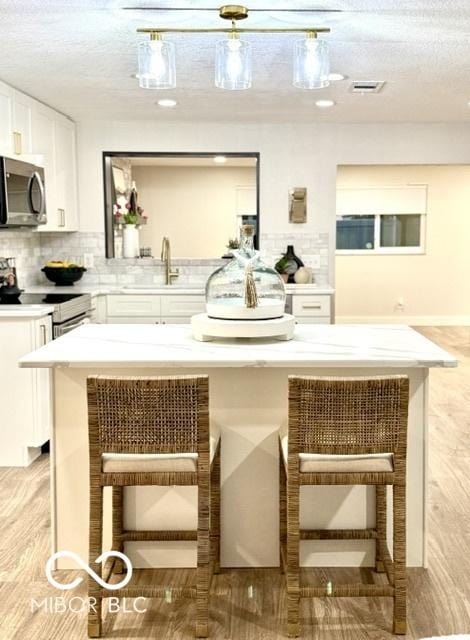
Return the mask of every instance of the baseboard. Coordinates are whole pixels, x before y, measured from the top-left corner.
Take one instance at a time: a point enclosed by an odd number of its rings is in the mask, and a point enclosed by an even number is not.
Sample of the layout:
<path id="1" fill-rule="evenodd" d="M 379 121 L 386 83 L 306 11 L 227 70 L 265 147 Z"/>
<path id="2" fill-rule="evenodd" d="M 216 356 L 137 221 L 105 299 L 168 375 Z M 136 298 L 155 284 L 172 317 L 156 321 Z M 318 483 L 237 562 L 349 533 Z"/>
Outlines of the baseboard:
<path id="1" fill-rule="evenodd" d="M 338 324 L 402 324 L 414 326 L 465 326 L 470 325 L 470 316 L 434 316 L 430 315 L 426 316 L 407 316 L 403 315 L 397 316 L 343 316 L 337 315 L 334 321 Z"/>

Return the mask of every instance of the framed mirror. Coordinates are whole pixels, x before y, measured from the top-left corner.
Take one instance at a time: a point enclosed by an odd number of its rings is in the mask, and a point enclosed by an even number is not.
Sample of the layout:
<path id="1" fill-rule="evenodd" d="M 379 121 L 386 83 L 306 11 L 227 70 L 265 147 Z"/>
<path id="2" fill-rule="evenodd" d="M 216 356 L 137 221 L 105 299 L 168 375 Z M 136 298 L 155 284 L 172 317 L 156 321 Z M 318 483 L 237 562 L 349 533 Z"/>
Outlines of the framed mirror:
<path id="1" fill-rule="evenodd" d="M 152 257 L 159 259 L 164 236 L 170 239 L 172 255 L 176 258 L 215 259 L 227 254 L 230 245 L 238 239 L 240 225 L 248 223 L 255 224 L 255 247 L 259 248 L 260 221 L 259 206 L 259 178 L 260 170 L 259 153 L 177 153 L 103 152 L 103 161 L 106 245 L 106 258 Z M 129 238 L 133 234 L 132 247 Z"/>

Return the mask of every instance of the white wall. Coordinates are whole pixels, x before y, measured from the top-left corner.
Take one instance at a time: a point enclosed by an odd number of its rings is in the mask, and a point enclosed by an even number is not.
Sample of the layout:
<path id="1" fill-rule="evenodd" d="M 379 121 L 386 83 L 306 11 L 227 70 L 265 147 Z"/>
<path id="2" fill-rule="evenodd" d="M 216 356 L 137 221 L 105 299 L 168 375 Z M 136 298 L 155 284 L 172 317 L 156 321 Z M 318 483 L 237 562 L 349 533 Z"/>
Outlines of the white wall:
<path id="1" fill-rule="evenodd" d="M 470 253 L 469 249 L 470 227 L 470 166 L 447 165 L 425 166 L 359 166 L 339 167 L 337 187 L 364 187 L 403 186 L 409 184 L 427 184 L 427 209 L 425 229 L 425 253 L 414 255 L 336 255 L 337 320 L 348 322 L 404 322 L 408 324 L 446 324 L 450 322 L 470 323 Z"/>
<path id="2" fill-rule="evenodd" d="M 128 122 L 82 121 L 78 128 L 78 150 L 81 228 L 86 231 L 103 231 L 102 151 L 208 151 L 212 152 L 257 151 L 261 154 L 261 181 L 260 185 L 261 231 L 277 233 L 303 230 L 330 234 L 330 272 L 333 278 L 335 215 L 336 165 L 361 164 L 470 164 L 470 124 L 341 125 L 221 124 L 210 123 L 160 124 L 156 122 Z M 289 225 L 287 208 L 288 190 L 294 186 L 306 186 L 308 190 L 308 221 L 306 225 Z"/>
<path id="3" fill-rule="evenodd" d="M 260 195 L 262 232 L 289 232 L 294 225 L 288 224 L 288 190 L 294 186 L 309 186 L 309 220 L 303 229 L 318 232 L 330 232 L 332 223 L 329 205 L 335 193 L 336 166 L 330 163 L 326 165 L 311 144 L 311 137 L 299 136 L 299 128 L 294 126 L 260 125 L 181 124 L 160 126 L 153 122 L 115 122 L 87 121 L 78 124 L 78 150 L 81 226 L 84 231 L 101 231 L 103 227 L 102 151 L 145 151 L 260 152 L 261 191 Z M 328 145 L 329 132 L 325 128 L 319 145 L 324 148 Z M 295 231 L 302 231 L 297 224 Z"/>
<path id="4" fill-rule="evenodd" d="M 239 234 L 237 219 L 237 186 L 256 186 L 256 167 L 208 166 L 158 166 L 133 166 L 132 177 L 137 187 L 139 204 L 143 207 L 148 218 L 147 224 L 143 226 L 140 232 L 140 245 L 151 247 L 154 255 L 158 256 L 163 236 L 170 237 L 172 256 L 194 258 L 220 258 L 225 251 L 229 238 L 236 238 Z"/>

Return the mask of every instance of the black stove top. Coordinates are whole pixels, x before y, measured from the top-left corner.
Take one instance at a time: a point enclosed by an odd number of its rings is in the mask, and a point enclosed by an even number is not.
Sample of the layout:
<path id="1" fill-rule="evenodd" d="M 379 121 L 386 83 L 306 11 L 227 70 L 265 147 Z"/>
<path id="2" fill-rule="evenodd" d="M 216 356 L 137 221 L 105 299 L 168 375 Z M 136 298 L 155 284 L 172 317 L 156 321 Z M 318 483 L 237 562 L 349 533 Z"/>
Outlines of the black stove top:
<path id="1" fill-rule="evenodd" d="M 52 294 L 36 293 L 24 294 L 24 293 L 19 297 L 12 296 L 11 301 L 9 296 L 0 297 L 0 304 L 46 304 L 50 305 L 59 304 L 78 298 L 84 294 L 78 293 L 64 293 Z"/>

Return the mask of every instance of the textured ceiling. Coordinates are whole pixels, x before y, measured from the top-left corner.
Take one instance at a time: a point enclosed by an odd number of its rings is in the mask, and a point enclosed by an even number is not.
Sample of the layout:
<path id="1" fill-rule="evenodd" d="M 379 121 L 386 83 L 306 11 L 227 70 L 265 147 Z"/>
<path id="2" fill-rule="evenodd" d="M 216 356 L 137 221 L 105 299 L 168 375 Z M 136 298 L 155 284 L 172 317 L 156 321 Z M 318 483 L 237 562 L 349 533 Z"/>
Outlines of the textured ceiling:
<path id="1" fill-rule="evenodd" d="M 249 8 L 270 8 L 270 13 L 253 13 L 244 24 L 254 26 L 311 25 L 332 27 L 328 38 L 331 50 L 332 69 L 349 77 L 321 91 L 296 90 L 291 83 L 292 35 L 247 35 L 253 46 L 253 88 L 239 93 L 214 88 L 213 75 L 214 44 L 222 35 L 171 36 L 177 47 L 177 89 L 157 92 L 141 90 L 132 76 L 136 71 L 136 44 L 142 38 L 134 32 L 138 26 L 214 26 L 220 22 L 216 12 L 194 11 L 195 7 L 216 7 L 221 3 L 210 0 L 71 0 L 0 0 L 0 79 L 80 120 L 90 118 L 215 121 L 318 122 L 436 122 L 470 121 L 470 8 L 470 0 L 319 0 L 318 4 L 301 0 L 251 0 Z M 364 96 L 348 93 L 350 80 L 384 80 L 388 83 L 380 94 Z M 147 7 L 151 5 L 189 7 L 186 12 L 123 10 L 124 6 Z M 340 9 L 339 13 L 275 13 L 280 8 L 309 8 L 313 8 Z M 177 108 L 164 110 L 155 105 L 157 98 L 171 96 L 179 101 Z M 338 102 L 334 108 L 321 110 L 313 105 L 318 98 L 330 98 Z"/>

